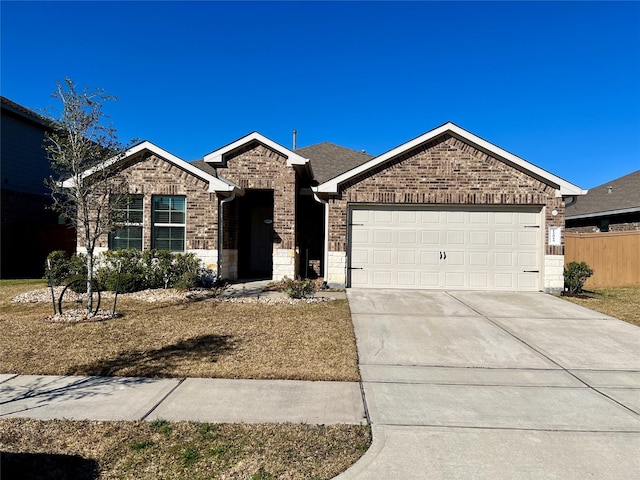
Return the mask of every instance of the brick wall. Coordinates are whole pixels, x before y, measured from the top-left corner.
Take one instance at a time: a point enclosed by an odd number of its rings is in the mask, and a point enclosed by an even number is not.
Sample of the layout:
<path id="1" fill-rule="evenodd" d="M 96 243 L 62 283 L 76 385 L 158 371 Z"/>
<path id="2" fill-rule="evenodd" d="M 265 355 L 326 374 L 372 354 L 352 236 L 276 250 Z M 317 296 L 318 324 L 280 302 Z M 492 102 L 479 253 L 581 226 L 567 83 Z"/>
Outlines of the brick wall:
<path id="1" fill-rule="evenodd" d="M 170 163 L 153 155 L 145 155 L 126 168 L 121 172 L 128 177 L 128 192 L 132 194 L 141 194 L 144 198 L 143 249 L 151 249 L 152 215 L 152 199 L 154 195 L 182 195 L 186 197 L 186 250 L 217 250 L 217 201 L 216 194 L 208 192 L 208 183 Z M 99 247 L 108 248 L 108 239 L 106 235 L 100 239 Z M 82 235 L 78 234 L 78 247 L 84 247 Z"/>
<path id="2" fill-rule="evenodd" d="M 549 226 L 564 226 L 564 204 L 561 198 L 556 198 L 554 188 L 498 160 L 450 135 L 446 135 L 421 146 L 376 169 L 372 174 L 362 176 L 342 185 L 338 196 L 330 200 L 329 217 L 329 251 L 346 252 L 347 216 L 348 202 L 371 203 L 425 204 L 510 205 L 535 205 L 546 206 L 546 238 Z M 548 246 L 545 239 L 546 255 L 563 255 L 563 246 Z M 555 208 L 557 215 L 551 213 Z"/>
<path id="3" fill-rule="evenodd" d="M 293 249 L 295 245 L 296 184 L 296 173 L 292 167 L 287 167 L 285 158 L 276 152 L 260 144 L 254 146 L 234 156 L 228 158 L 226 166 L 218 170 L 220 175 L 246 189 L 266 189 L 274 191 L 274 231 L 281 240 L 276 249 Z"/>

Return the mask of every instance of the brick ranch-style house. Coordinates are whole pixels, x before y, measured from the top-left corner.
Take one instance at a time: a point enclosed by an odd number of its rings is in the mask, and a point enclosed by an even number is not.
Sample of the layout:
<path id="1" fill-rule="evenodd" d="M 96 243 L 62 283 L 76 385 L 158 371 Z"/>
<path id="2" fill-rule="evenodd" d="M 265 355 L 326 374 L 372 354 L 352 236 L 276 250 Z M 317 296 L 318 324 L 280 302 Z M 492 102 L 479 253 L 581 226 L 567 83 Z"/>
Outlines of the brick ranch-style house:
<path id="1" fill-rule="evenodd" d="M 195 253 L 222 278 L 233 280 L 253 278 L 279 279 L 316 273 L 334 287 L 477 289 L 556 292 L 563 289 L 563 229 L 565 225 L 565 200 L 574 201 L 584 190 L 500 148 L 449 122 L 376 157 L 328 143 L 292 150 L 254 132 L 204 156 L 202 160 L 187 162 L 146 141 L 128 150 L 119 163 L 119 171 L 128 175 L 130 223 L 103 240 L 98 249 L 133 247 L 142 249 L 161 248 Z M 78 251 L 84 250 L 79 237 Z"/>

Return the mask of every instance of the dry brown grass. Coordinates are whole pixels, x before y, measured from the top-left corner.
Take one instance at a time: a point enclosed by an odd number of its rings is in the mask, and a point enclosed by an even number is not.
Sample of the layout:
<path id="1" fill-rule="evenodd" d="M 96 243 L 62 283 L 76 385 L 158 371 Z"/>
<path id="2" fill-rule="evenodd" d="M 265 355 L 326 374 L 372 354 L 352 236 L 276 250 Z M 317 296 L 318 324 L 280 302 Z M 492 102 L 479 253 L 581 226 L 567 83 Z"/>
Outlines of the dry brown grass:
<path id="1" fill-rule="evenodd" d="M 39 478 L 43 480 L 65 478 L 88 479 L 148 479 L 169 478 L 194 480 L 207 478 L 244 479 L 329 479 L 348 468 L 365 452 L 371 442 L 370 429 L 364 426 L 318 426 L 285 424 L 245 425 L 149 422 L 42 421 L 34 420 L 4 419 L 0 421 L 1 478 Z"/>
<path id="2" fill-rule="evenodd" d="M 586 307 L 617 318 L 638 326 L 640 326 L 640 286 L 634 286 L 632 287 L 621 287 L 596 289 L 583 293 L 586 298 L 572 297 L 561 297 L 561 298 Z"/>
<path id="3" fill-rule="evenodd" d="M 342 300 L 317 304 L 278 305 L 225 303 L 208 300 L 175 304 L 150 304 L 126 299 L 119 300 L 118 308 L 125 316 L 102 322 L 80 323 L 49 323 L 42 320 L 53 312 L 50 304 L 11 304 L 11 298 L 29 289 L 42 288 L 43 284 L 32 284 L 3 282 L 0 287 L 0 373 L 97 375 L 120 376 L 238 378 L 358 381 L 359 377 L 354 334 L 347 302 Z"/>

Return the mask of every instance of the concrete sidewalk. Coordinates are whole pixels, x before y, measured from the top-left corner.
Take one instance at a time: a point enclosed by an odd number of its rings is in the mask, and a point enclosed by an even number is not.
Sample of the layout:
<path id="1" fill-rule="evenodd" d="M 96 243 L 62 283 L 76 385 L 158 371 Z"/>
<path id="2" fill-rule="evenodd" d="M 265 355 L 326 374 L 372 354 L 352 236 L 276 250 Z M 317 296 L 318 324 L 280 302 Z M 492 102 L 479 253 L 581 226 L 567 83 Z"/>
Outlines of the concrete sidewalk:
<path id="1" fill-rule="evenodd" d="M 156 379 L 146 378 L 8 375 L 3 373 L 0 377 L 0 418 L 23 417 L 42 419 L 97 420 L 144 420 L 163 419 L 173 421 L 196 421 L 216 423 L 283 423 L 334 424 L 365 424 L 366 418 L 359 383 L 267 380 L 190 379 Z"/>

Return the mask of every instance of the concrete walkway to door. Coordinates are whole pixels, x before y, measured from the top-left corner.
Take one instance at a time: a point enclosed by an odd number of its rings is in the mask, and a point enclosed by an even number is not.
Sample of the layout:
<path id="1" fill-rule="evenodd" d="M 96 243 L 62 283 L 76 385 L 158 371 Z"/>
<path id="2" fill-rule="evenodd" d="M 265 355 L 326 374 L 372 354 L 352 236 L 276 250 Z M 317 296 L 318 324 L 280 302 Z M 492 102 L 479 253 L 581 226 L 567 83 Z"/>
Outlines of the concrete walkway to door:
<path id="1" fill-rule="evenodd" d="M 543 293 L 350 290 L 348 294 L 357 340 L 366 403 L 375 440 L 365 456 L 337 479 L 548 479 L 631 479 L 640 476 L 640 328 Z"/>

